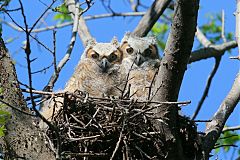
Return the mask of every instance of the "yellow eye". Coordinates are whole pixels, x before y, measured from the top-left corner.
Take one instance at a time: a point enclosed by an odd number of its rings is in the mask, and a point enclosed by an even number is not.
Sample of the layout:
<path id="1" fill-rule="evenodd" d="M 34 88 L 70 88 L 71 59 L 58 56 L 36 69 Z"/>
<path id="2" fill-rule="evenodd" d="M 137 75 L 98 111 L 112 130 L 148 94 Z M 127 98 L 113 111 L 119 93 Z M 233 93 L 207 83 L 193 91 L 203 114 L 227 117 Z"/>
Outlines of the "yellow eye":
<path id="1" fill-rule="evenodd" d="M 133 49 L 132 47 L 128 47 L 127 49 L 126 47 L 126 51 L 128 54 L 132 54 L 134 50 Z"/>

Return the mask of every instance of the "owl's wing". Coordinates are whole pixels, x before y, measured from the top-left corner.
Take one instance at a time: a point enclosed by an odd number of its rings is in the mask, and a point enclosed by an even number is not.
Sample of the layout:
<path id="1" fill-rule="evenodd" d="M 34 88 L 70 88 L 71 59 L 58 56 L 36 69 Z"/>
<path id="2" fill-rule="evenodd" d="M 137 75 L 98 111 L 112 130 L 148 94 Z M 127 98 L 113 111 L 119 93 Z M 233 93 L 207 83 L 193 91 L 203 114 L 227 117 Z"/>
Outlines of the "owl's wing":
<path id="1" fill-rule="evenodd" d="M 145 64 L 143 68 L 143 66 L 136 69 L 132 70 L 129 78 L 130 79 L 128 83 L 131 84 L 130 92 L 130 96 L 133 96 L 131 97 L 144 101 L 149 99 L 147 98 L 152 98 L 150 97 L 154 94 L 152 88 L 155 88 L 155 82 L 156 78 L 155 77 L 158 71 L 158 67 L 156 67 L 158 62 L 153 62 L 151 63 Z"/>

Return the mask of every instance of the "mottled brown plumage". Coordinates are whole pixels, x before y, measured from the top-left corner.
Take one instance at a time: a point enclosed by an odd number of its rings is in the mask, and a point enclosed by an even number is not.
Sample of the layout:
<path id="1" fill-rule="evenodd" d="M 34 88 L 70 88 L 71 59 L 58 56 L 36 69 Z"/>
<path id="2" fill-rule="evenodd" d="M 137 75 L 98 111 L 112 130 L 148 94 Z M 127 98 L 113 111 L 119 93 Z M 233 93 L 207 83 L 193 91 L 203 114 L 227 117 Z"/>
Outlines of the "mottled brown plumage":
<path id="1" fill-rule="evenodd" d="M 140 37 L 133 36 L 129 33 L 127 33 L 124 37 L 121 43 L 121 49 L 123 53 L 123 60 L 121 66 L 121 71 L 122 79 L 126 79 L 126 78 L 129 72 L 128 83 L 129 86 L 130 84 L 130 97 L 132 94 L 132 97 L 141 100 L 146 100 L 151 97 L 154 93 L 153 92 L 149 93 L 149 87 L 152 85 L 153 88 L 157 86 L 154 85 L 154 78 L 160 64 L 160 58 L 159 60 L 158 50 L 156 46 L 156 41 L 155 37 L 144 37 L 140 38 Z"/>
<path id="2" fill-rule="evenodd" d="M 90 96 L 98 97 L 111 96 L 120 96 L 120 90 L 117 88 L 120 88 L 120 66 L 123 58 L 122 53 L 119 48 L 118 41 L 114 38 L 111 43 L 98 43 L 93 39 L 88 41 L 88 43 L 81 57 L 81 59 L 76 68 L 72 76 L 67 83 L 64 91 L 71 92 L 75 92 L 73 91 L 79 90 L 84 92 Z M 42 106 L 41 112 L 45 118 L 50 119 L 53 114 L 54 101 L 51 99 Z M 56 111 L 60 109 L 61 104 L 59 104 L 63 102 L 63 98 L 57 98 L 58 102 L 55 109 Z"/>

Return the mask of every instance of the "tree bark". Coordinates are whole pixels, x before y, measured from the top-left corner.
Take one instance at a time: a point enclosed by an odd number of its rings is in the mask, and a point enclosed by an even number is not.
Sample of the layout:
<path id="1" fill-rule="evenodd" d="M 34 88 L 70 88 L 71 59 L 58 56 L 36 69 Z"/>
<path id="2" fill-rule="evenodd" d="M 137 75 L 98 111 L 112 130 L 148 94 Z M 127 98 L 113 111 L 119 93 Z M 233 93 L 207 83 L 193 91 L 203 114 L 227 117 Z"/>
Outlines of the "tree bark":
<path id="1" fill-rule="evenodd" d="M 46 159 L 50 160 L 55 159 L 53 152 L 48 148 L 44 141 L 44 137 L 40 130 L 34 126 L 33 121 L 33 117 L 22 112 L 30 113 L 20 89 L 19 83 L 18 82 L 15 68 L 13 63 L 8 53 L 4 43 L 1 36 L 0 38 L 0 87 L 3 91 L 1 98 L 1 100 L 9 104 L 10 105 L 5 104 L 3 109 L 7 111 L 11 114 L 11 118 L 7 121 L 6 126 L 7 131 L 4 137 L 1 137 L 0 142 L 2 146 L 4 154 L 4 159 L 19 159 L 21 158 L 26 159 L 41 160 Z M 18 110 L 14 109 L 9 106 L 13 106 L 18 108 Z"/>
<path id="2" fill-rule="evenodd" d="M 192 48 L 196 29 L 199 4 L 199 0 L 177 0 L 175 3 L 173 21 L 171 26 L 171 30 L 167 41 L 166 46 L 157 77 L 157 83 L 156 81 L 157 90 L 155 95 L 154 100 L 165 102 L 163 101 L 167 101 L 174 102 L 178 100 L 178 96 L 183 77 L 188 63 Z M 178 110 L 176 105 L 163 105 L 155 111 L 160 117 L 165 117 L 167 125 L 160 126 L 158 129 L 164 128 L 165 135 L 168 143 L 164 145 L 169 150 L 167 159 L 188 159 L 186 154 L 184 156 L 184 148 L 183 148 L 179 137 L 178 122 L 177 118 L 178 116 Z"/>

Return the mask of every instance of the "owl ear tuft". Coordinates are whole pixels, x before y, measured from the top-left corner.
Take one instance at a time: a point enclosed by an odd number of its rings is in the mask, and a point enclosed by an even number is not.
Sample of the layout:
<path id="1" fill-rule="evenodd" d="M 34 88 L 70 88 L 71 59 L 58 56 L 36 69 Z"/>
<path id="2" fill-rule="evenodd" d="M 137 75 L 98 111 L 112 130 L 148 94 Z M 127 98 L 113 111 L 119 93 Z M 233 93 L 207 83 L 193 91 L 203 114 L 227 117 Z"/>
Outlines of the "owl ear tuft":
<path id="1" fill-rule="evenodd" d="M 86 43 L 86 48 L 93 46 L 97 44 L 96 40 L 93 38 L 89 39 L 88 39 Z"/>
<path id="2" fill-rule="evenodd" d="M 111 42 L 111 44 L 117 47 L 119 46 L 119 43 L 117 37 L 114 36 Z"/>

